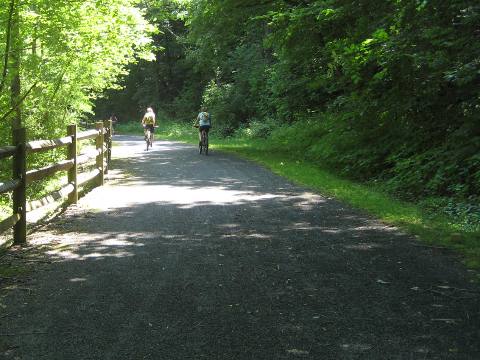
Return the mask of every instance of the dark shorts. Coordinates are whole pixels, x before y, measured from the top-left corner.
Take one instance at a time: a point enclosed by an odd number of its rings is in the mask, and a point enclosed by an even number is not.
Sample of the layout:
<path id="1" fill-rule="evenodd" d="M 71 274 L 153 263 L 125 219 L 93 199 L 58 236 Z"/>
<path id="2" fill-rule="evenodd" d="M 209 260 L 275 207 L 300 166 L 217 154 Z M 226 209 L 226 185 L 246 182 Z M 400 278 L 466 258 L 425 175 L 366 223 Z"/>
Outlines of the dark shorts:
<path id="1" fill-rule="evenodd" d="M 151 133 L 154 133 L 155 131 L 154 125 L 148 124 L 146 124 L 145 127 L 145 129 L 149 129 Z"/>
<path id="2" fill-rule="evenodd" d="M 199 131 L 206 130 L 208 132 L 211 126 L 209 125 L 204 125 L 199 127 Z"/>

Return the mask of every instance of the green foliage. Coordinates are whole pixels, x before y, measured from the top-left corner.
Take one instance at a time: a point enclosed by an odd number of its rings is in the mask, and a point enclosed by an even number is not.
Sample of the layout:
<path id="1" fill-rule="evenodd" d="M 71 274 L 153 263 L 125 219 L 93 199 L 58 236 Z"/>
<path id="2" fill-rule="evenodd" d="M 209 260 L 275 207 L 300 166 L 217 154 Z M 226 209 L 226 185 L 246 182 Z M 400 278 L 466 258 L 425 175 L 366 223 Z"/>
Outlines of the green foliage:
<path id="1" fill-rule="evenodd" d="M 155 39 L 156 46 L 166 50 L 157 52 L 155 64 L 140 63 L 132 68 L 133 83 L 128 82 L 125 93 L 109 104 L 126 104 L 135 111 L 150 102 L 156 103 L 168 116 L 184 120 L 192 119 L 202 103 L 208 106 L 218 133 L 228 137 L 233 134 L 251 139 L 267 139 L 272 149 L 279 151 L 286 149 L 300 160 L 307 159 L 342 176 L 378 186 L 400 198 L 415 201 L 432 198 L 448 199 L 459 206 L 439 205 L 447 211 L 475 221 L 465 209 L 478 200 L 480 192 L 480 128 L 478 124 L 480 105 L 480 49 L 478 42 L 480 7 L 475 0 L 429 1 L 318 0 L 304 1 L 205 0 L 181 2 L 162 0 L 149 0 L 151 18 L 162 31 Z M 134 107 L 127 99 L 134 99 Z"/>
<path id="2" fill-rule="evenodd" d="M 468 202 L 459 202 L 451 198 L 427 198 L 420 202 L 420 206 L 430 214 L 436 214 L 440 213 L 447 217 L 452 227 L 459 231 L 463 231 L 473 233 L 480 233 L 480 210 L 479 199 L 471 197 Z"/>
<path id="3" fill-rule="evenodd" d="M 221 129 L 221 132 L 226 136 L 233 134 L 234 131 L 237 126 L 236 121 L 236 111 L 238 108 L 237 98 L 232 85 L 230 84 L 218 85 L 213 81 L 207 85 L 204 93 L 203 102 L 208 108 L 210 112 L 215 114 L 215 119 L 221 119 L 221 122 L 216 122 L 215 126 Z"/>
<path id="4" fill-rule="evenodd" d="M 123 122 L 119 124 L 117 124 L 114 128 L 115 133 L 119 135 L 143 135 L 143 129 L 140 121 L 136 122 L 131 121 L 129 122 Z"/>
<path id="5" fill-rule="evenodd" d="M 243 124 L 245 125 L 239 127 L 235 133 L 235 137 L 254 139 L 267 139 L 271 135 L 274 130 L 278 128 L 279 124 L 274 118 L 264 118 L 262 119 L 252 119 L 249 123 Z"/>
<path id="6" fill-rule="evenodd" d="M 76 121 L 91 109 L 91 101 L 105 89 L 114 86 L 118 76 L 125 73 L 125 66 L 137 56 L 147 57 L 146 47 L 150 41 L 147 33 L 150 29 L 148 23 L 143 19 L 141 10 L 134 6 L 134 0 L 117 0 L 108 2 L 86 1 L 73 3 L 69 1 L 50 2 L 37 0 L 17 5 L 19 14 L 21 41 L 25 49 L 11 49 L 21 53 L 21 67 L 20 71 L 23 93 L 33 86 L 33 90 L 23 103 L 24 119 L 30 138 L 45 137 L 50 138 L 63 134 L 65 125 Z M 10 96 L 9 87 L 5 87 L 0 94 L 2 114 L 7 113 Z M 8 122 L 4 122 L 1 129 L 2 134 L 7 134 L 9 126 Z M 7 66 L 7 76 L 13 76 L 12 66 Z M 8 14 L 4 13 L 0 20 L 3 25 Z M 5 37 L 3 32 L 0 37 L 3 41 Z M 4 26 L 2 30 L 7 31 Z"/>
<path id="7" fill-rule="evenodd" d="M 114 112 L 120 122 L 139 119 L 145 111 L 146 107 L 152 107 L 156 112 L 184 120 L 193 118 L 201 103 L 203 85 L 208 81 L 203 78 L 202 73 L 195 68 L 194 63 L 187 55 L 187 47 L 183 38 L 186 32 L 185 22 L 186 10 L 183 1 L 167 0 L 149 0 L 142 3 L 146 8 L 146 18 L 158 29 L 158 33 L 154 36 L 154 61 L 141 60 L 129 67 L 129 75 L 124 78 L 119 89 L 114 89 L 105 93 L 103 98 L 96 101 L 95 112 L 95 118 L 109 118 Z"/>
<path id="8" fill-rule="evenodd" d="M 157 133 L 156 137 L 162 139 L 166 138 L 169 139 L 193 142 L 198 141 L 198 129 L 192 126 L 191 122 L 173 121 L 166 119 L 162 119 L 159 123 L 159 127 L 156 132 Z M 139 122 L 123 122 L 114 129 L 117 134 L 127 135 L 143 135 L 143 130 Z"/>
<path id="9" fill-rule="evenodd" d="M 0 0 L 0 146 L 10 144 L 12 128 L 25 126 L 27 130 L 27 140 L 59 138 L 66 135 L 66 125 L 78 122 L 92 112 L 92 102 L 106 89 L 116 87 L 119 78 L 127 73 L 127 65 L 140 59 L 151 59 L 151 35 L 155 29 L 144 19 L 144 10 L 138 7 L 138 0 L 115 0 L 104 2 L 91 0 L 74 2 L 65 0 L 54 1 L 34 0 L 20 2 L 16 0 Z M 65 155 L 63 151 L 51 151 L 47 153 L 28 157 L 28 169 L 37 168 L 56 161 Z M 0 165 L 0 181 L 11 176 L 8 162 L 2 161 Z M 30 196 L 41 196 L 45 183 L 29 186 Z M 12 84 L 20 83 L 17 92 L 13 91 Z"/>

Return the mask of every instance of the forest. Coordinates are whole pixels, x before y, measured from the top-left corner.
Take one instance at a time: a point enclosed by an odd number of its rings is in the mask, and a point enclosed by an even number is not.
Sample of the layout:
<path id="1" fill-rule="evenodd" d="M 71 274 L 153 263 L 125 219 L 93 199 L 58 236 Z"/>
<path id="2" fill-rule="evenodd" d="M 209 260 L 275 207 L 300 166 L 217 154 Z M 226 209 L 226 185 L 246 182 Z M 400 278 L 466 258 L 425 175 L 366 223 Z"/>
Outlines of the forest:
<path id="1" fill-rule="evenodd" d="M 287 151 L 345 177 L 377 186 L 398 197 L 463 218 L 466 226 L 478 226 L 480 218 L 480 6 L 476 0 L 390 0 L 386 1 L 360 0 L 274 1 L 232 0 L 166 1 L 150 1 L 147 17 L 160 31 L 154 35 L 156 61 L 141 61 L 130 67 L 130 74 L 122 81 L 123 91 L 108 92 L 107 97 L 97 102 L 98 116 L 108 117 L 114 110 L 121 121 L 138 119 L 146 106 L 153 106 L 167 119 L 190 122 L 201 104 L 208 106 L 213 117 L 217 134 L 227 137 L 238 136 L 266 139 L 272 151 Z"/>
<path id="2" fill-rule="evenodd" d="M 84 1 L 0 0 L 0 145 L 9 144 L 12 127 L 26 126 L 30 139 L 62 135 L 68 123 L 108 118 L 114 113 L 120 122 L 137 121 L 147 106 L 152 106 L 163 120 L 190 124 L 200 106 L 206 105 L 212 115 L 216 135 L 226 138 L 264 139 L 272 152 L 287 151 L 303 161 L 308 161 L 346 178 L 375 186 L 401 199 L 411 201 L 462 218 L 466 229 L 478 230 L 480 221 L 480 4 L 475 0 L 311 0 L 143 0 Z"/>

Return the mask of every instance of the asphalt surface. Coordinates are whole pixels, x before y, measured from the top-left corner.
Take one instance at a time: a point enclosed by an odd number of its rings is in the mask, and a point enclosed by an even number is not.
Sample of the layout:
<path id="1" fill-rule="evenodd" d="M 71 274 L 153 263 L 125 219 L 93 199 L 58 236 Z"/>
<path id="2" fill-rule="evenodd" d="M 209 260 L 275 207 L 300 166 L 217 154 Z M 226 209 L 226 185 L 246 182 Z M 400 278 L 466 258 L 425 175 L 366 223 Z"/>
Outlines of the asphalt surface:
<path id="1" fill-rule="evenodd" d="M 30 237 L 31 248 L 16 250 L 4 258 L 21 263 L 28 271 L 4 283 L 0 301 L 0 358 L 11 359 L 316 359 L 480 359 L 480 287 L 455 256 L 446 250 L 426 246 L 406 235 L 336 201 L 313 193 L 290 182 L 253 163 L 213 151 L 208 157 L 198 154 L 194 147 L 174 142 L 156 142 L 152 151 L 146 152 L 140 137 L 117 136 L 113 150 L 114 162 L 106 185 L 87 194 L 80 202 Z"/>

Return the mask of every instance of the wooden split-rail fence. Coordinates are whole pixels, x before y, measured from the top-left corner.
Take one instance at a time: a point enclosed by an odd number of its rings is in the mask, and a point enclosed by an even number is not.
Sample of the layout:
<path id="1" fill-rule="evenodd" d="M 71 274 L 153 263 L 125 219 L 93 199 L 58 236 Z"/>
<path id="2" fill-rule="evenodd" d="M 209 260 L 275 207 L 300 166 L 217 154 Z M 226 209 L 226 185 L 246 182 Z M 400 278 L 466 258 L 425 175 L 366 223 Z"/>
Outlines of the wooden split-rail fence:
<path id="1" fill-rule="evenodd" d="M 0 234 L 13 228 L 13 238 L 14 244 L 22 244 L 26 243 L 27 230 L 26 211 L 36 209 L 50 202 L 51 197 L 56 198 L 66 199 L 67 204 L 73 204 L 77 202 L 79 189 L 95 180 L 94 185 L 101 186 L 104 182 L 104 176 L 108 171 L 111 158 L 112 138 L 112 121 L 97 122 L 95 129 L 77 132 L 77 125 L 68 125 L 67 130 L 67 136 L 58 139 L 48 140 L 38 140 L 26 142 L 26 129 L 22 128 L 14 130 L 13 139 L 13 146 L 0 147 L 0 160 L 13 157 L 13 179 L 5 182 L 0 182 L 0 194 L 12 193 L 13 214 L 6 219 L 0 222 Z M 43 199 L 27 203 L 26 189 L 32 183 L 49 177 L 60 171 L 68 171 L 68 184 Z M 67 147 L 67 155 L 66 159 L 42 168 L 28 170 L 26 158 L 27 154 L 43 152 L 61 147 Z M 86 154 L 78 154 L 79 141 L 95 139 L 95 152 Z M 95 159 L 95 169 L 87 173 L 79 174 L 79 167 L 92 161 Z"/>

